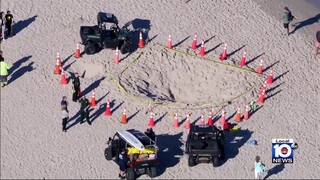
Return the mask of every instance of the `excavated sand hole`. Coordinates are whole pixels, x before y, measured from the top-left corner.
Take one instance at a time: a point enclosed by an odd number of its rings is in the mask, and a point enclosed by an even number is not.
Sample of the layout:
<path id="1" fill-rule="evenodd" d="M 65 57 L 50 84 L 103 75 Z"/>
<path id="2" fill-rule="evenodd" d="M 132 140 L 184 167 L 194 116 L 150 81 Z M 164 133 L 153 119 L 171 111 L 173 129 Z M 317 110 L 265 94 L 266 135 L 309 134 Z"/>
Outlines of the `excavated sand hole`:
<path id="1" fill-rule="evenodd" d="M 119 80 L 122 86 L 130 93 L 146 100 L 152 100 L 157 102 L 170 103 L 189 105 L 198 105 L 210 103 L 217 103 L 226 101 L 250 89 L 257 81 L 257 77 L 247 72 L 221 65 L 208 61 L 163 49 L 161 50 L 152 50 L 154 51 L 143 54 L 133 67 L 129 68 L 126 72 L 119 76 Z M 156 66 L 155 65 L 157 61 L 161 61 L 160 65 Z"/>

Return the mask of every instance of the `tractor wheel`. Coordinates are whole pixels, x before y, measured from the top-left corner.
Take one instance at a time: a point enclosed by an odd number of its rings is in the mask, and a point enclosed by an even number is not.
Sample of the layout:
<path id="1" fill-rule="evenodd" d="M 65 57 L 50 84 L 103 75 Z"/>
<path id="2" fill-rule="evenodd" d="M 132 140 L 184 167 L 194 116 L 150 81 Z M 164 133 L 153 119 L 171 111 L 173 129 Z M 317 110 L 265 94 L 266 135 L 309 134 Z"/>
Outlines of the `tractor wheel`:
<path id="1" fill-rule="evenodd" d="M 128 168 L 126 174 L 127 180 L 135 180 L 136 177 L 135 172 L 133 168 Z"/>
<path id="2" fill-rule="evenodd" d="M 124 43 L 120 48 L 121 53 L 124 54 L 129 53 L 131 50 L 131 48 L 129 44 Z"/>
<path id="3" fill-rule="evenodd" d="M 85 49 L 84 49 L 86 54 L 91 55 L 96 53 L 97 51 L 96 45 L 91 43 L 85 45 Z"/>
<path id="4" fill-rule="evenodd" d="M 189 155 L 188 159 L 188 163 L 189 167 L 191 167 L 195 166 L 195 158 L 193 156 Z"/>
<path id="5" fill-rule="evenodd" d="M 153 178 L 157 176 L 157 171 L 156 167 L 150 167 L 148 171 L 148 174 L 150 178 Z"/>
<path id="6" fill-rule="evenodd" d="M 213 167 L 218 167 L 219 165 L 219 157 L 213 156 L 212 159 Z"/>
<path id="7" fill-rule="evenodd" d="M 112 149 L 110 148 L 106 148 L 105 151 L 105 158 L 108 160 L 112 160 Z"/>

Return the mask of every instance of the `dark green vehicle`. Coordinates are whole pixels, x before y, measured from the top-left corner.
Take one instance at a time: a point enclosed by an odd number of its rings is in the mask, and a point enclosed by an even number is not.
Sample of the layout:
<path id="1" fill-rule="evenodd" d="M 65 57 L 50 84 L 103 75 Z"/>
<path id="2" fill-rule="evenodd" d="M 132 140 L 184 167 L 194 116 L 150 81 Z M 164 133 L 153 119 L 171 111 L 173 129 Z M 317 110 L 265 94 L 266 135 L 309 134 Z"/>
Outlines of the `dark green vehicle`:
<path id="1" fill-rule="evenodd" d="M 97 19 L 98 25 L 92 26 L 80 26 L 80 34 L 82 43 L 85 47 L 84 50 L 86 54 L 94 54 L 105 48 L 114 49 L 118 48 L 123 55 L 131 51 L 132 41 L 132 31 L 125 26 L 122 28 L 119 27 L 117 18 L 112 14 L 110 13 L 98 12 Z"/>

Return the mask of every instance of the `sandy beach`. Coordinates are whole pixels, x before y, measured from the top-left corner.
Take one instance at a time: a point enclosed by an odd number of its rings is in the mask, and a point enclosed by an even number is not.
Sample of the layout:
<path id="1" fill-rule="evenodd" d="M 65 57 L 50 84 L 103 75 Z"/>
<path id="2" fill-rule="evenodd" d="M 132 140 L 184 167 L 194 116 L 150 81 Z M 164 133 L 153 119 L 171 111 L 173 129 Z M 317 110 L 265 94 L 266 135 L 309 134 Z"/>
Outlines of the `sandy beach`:
<path id="1" fill-rule="evenodd" d="M 80 2 L 75 0 L 61 1 L 12 0 L 1 2 L 1 11 L 11 10 L 15 20 L 14 36 L 2 42 L 1 47 L 5 60 L 13 64 L 9 77 L 9 85 L 1 89 L 1 179 L 117 179 L 119 168 L 115 163 L 105 159 L 104 154 L 107 140 L 118 130 L 135 129 L 143 131 L 148 127 L 149 115 L 147 110 L 154 109 L 156 124 L 154 128 L 157 135 L 160 151 L 158 157 L 160 161 L 157 179 L 254 179 L 254 159 L 258 154 L 269 171 L 264 173 L 266 179 L 320 179 L 320 150 L 319 133 L 320 99 L 319 80 L 320 56 L 315 57 L 315 31 L 320 29 L 319 18 L 319 7 L 297 0 L 292 1 L 242 0 L 215 0 L 211 1 L 181 0 L 172 1 L 166 0 L 149 1 L 145 0 L 123 2 L 112 0 L 108 1 L 84 0 Z M 197 124 L 202 113 L 207 121 L 208 109 L 213 110 L 213 118 L 218 126 L 222 108 L 226 111 L 227 122 L 235 123 L 235 114 L 239 106 L 243 114 L 246 103 L 258 100 L 260 88 L 272 68 L 274 72 L 274 82 L 267 86 L 266 100 L 248 120 L 238 123 L 240 130 L 234 134 L 226 132 L 226 158 L 220 167 L 213 168 L 211 164 L 199 164 L 193 168 L 188 167 L 187 157 L 184 153 L 186 138 L 189 132 L 184 128 L 186 114 L 191 113 L 191 121 Z M 120 27 L 130 21 L 133 32 L 133 53 L 126 55 L 119 54 L 121 60 L 118 65 L 113 62 L 115 50 L 105 49 L 94 55 L 83 54 L 78 60 L 74 56 L 76 45 L 80 40 L 80 26 L 96 24 L 96 16 L 99 11 L 112 13 L 117 16 Z M 91 111 L 92 125 L 79 123 L 80 104 L 71 101 L 72 83 L 62 87 L 59 83 L 61 76 L 53 74 L 57 51 L 61 56 L 64 69 L 68 77 L 77 72 L 84 76 L 81 80 L 81 90 L 90 101 L 93 89 L 98 106 Z M 299 144 L 299 148 L 294 152 L 294 164 L 271 164 L 271 140 L 275 138 L 290 138 Z M 296 31 L 288 37 L 284 35 L 284 29 L 281 20 L 283 6 L 288 6 L 297 18 L 291 23 L 296 27 Z M 63 95 L 68 96 L 70 116 L 68 132 L 62 132 L 61 122 L 60 101 Z M 196 51 L 189 48 L 196 32 L 198 36 L 198 47 L 204 39 L 206 54 L 203 58 L 199 56 L 199 46 Z M 219 58 L 225 43 L 227 43 L 229 58 L 221 62 Z M 112 117 L 104 116 L 107 98 L 111 100 Z M 247 66 L 240 69 L 238 65 L 245 50 L 247 51 Z M 139 34 L 141 29 L 146 43 L 145 48 L 138 48 Z M 179 116 L 180 128 L 173 128 L 173 115 L 177 111 Z M 128 124 L 120 123 L 124 107 L 127 111 Z M 264 72 L 259 76 L 256 71 L 262 59 L 264 63 Z M 165 48 L 171 33 L 174 49 Z M 258 145 L 248 144 L 249 140 L 256 140 Z M 147 176 L 143 175 L 138 179 L 151 179 Z"/>

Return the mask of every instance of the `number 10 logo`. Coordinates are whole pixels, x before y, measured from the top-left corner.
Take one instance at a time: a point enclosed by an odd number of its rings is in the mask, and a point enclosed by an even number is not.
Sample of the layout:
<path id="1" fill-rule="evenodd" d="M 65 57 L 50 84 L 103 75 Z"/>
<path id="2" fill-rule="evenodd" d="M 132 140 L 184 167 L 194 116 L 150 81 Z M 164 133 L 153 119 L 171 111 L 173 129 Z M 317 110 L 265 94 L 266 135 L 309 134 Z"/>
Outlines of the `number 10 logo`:
<path id="1" fill-rule="evenodd" d="M 293 144 L 294 144 L 292 139 L 272 139 L 272 163 L 293 163 Z"/>

